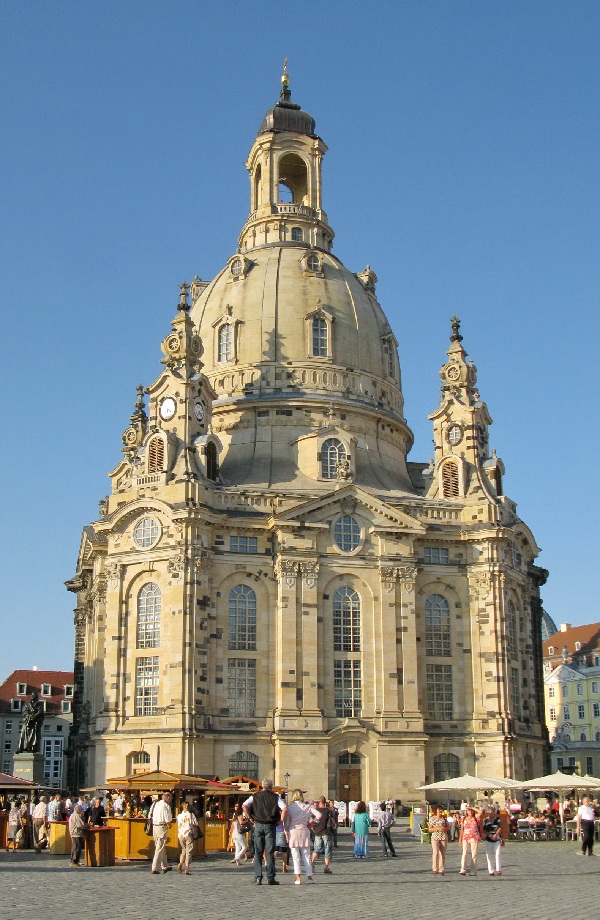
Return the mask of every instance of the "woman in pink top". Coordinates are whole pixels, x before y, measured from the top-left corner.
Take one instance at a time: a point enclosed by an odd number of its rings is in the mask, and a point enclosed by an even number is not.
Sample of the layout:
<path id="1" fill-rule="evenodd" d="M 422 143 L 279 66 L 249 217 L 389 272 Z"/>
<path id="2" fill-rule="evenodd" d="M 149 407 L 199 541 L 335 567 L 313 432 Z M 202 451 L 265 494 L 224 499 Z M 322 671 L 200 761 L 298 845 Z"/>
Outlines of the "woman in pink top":
<path id="1" fill-rule="evenodd" d="M 309 825 L 313 818 L 319 819 L 321 816 L 318 810 L 303 800 L 303 793 L 299 788 L 292 792 L 291 802 L 286 811 L 284 821 L 284 828 L 289 847 L 291 851 L 296 885 L 301 885 L 301 859 L 304 863 L 307 880 L 313 882 L 312 867 L 310 856 L 310 834 Z"/>
<path id="2" fill-rule="evenodd" d="M 469 874 L 477 875 L 477 862 L 478 846 L 481 838 L 478 820 L 476 816 L 475 809 L 467 806 L 465 818 L 463 819 L 459 842 L 462 846 L 462 854 L 460 874 L 467 875 L 467 856 L 470 852 L 470 867 Z"/>

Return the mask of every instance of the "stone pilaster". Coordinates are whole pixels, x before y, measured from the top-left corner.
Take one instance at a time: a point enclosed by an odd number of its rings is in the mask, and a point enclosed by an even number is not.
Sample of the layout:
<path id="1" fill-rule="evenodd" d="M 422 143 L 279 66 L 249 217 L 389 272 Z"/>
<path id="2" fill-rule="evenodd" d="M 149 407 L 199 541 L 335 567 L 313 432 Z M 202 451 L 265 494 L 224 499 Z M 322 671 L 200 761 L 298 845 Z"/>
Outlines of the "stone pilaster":
<path id="1" fill-rule="evenodd" d="M 296 691 L 301 685 L 301 676 L 297 672 L 301 661 L 299 648 L 301 643 L 298 627 L 299 613 L 298 564 L 296 560 L 291 558 L 279 558 L 276 567 L 277 589 L 276 633 L 276 715 L 277 727 L 284 727 L 282 721 L 286 716 L 295 718 L 298 714 L 297 697 Z"/>

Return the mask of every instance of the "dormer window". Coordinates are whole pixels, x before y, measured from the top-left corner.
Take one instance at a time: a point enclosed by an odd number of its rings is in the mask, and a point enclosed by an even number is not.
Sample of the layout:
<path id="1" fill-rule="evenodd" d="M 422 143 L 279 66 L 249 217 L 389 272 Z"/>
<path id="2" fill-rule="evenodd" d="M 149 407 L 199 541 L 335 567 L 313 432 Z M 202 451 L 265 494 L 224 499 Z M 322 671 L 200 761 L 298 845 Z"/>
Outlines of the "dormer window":
<path id="1" fill-rule="evenodd" d="M 310 253 L 306 258 L 306 267 L 309 271 L 317 273 L 321 271 L 321 261 L 319 257 L 316 253 Z"/>
<path id="2" fill-rule="evenodd" d="M 227 362 L 232 360 L 233 356 L 233 326 L 229 323 L 225 323 L 218 329 L 218 362 Z"/>
<path id="3" fill-rule="evenodd" d="M 242 275 L 244 270 L 244 265 L 242 259 L 237 258 L 233 261 L 230 266 L 231 273 L 233 277 L 238 277 Z"/>
<path id="4" fill-rule="evenodd" d="M 61 712 L 64 714 L 70 713 L 72 709 L 72 704 L 71 700 L 67 700 L 63 699 L 61 702 Z"/>
<path id="5" fill-rule="evenodd" d="M 65 685 L 64 688 L 64 696 L 69 698 L 73 697 L 74 689 L 73 685 Z"/>
<path id="6" fill-rule="evenodd" d="M 11 701 L 11 711 L 14 712 L 20 712 L 21 710 L 21 701 L 22 700 L 13 698 Z"/>
<path id="7" fill-rule="evenodd" d="M 554 647 L 550 646 L 548 649 L 549 656 L 550 655 L 554 655 Z"/>
<path id="8" fill-rule="evenodd" d="M 26 694 L 27 690 L 27 684 L 23 682 L 19 682 L 18 684 L 17 682 L 17 695 L 21 696 Z"/>
<path id="9" fill-rule="evenodd" d="M 44 696 L 51 696 L 51 685 L 48 683 L 43 683 L 41 686 L 41 695 Z"/>
<path id="10" fill-rule="evenodd" d="M 321 465 L 321 475 L 323 479 L 338 479 L 338 468 L 340 463 L 348 459 L 346 449 L 342 442 L 335 438 L 329 438 L 322 444 L 320 457 Z"/>
<path id="11" fill-rule="evenodd" d="M 312 352 L 313 356 L 327 356 L 329 352 L 328 349 L 328 326 L 326 320 L 322 318 L 314 317 L 312 323 Z"/>
<path id="12" fill-rule="evenodd" d="M 581 643 L 579 642 L 575 642 L 575 650 L 578 651 L 581 649 Z"/>

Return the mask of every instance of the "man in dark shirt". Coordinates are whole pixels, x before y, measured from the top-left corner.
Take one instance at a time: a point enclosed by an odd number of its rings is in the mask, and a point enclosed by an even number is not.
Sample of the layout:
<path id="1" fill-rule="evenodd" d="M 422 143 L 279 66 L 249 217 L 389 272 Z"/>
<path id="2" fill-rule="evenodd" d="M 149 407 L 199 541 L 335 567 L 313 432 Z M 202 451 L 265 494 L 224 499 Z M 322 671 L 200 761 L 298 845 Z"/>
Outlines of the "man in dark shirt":
<path id="1" fill-rule="evenodd" d="M 103 826 L 103 820 L 106 816 L 106 812 L 102 804 L 99 796 L 96 796 L 93 800 L 91 807 L 87 810 L 87 822 L 89 826 L 96 826 L 100 827 Z"/>
<path id="2" fill-rule="evenodd" d="M 268 885 L 278 885 L 279 883 L 275 878 L 275 861 L 274 857 L 276 828 L 278 823 L 283 820 L 287 809 L 284 801 L 272 791 L 273 781 L 269 777 L 262 780 L 262 789 L 248 798 L 242 805 L 243 812 L 254 828 L 254 842 L 255 848 L 254 865 L 255 881 L 258 885 L 262 884 L 262 865 L 263 853 L 265 854 Z"/>

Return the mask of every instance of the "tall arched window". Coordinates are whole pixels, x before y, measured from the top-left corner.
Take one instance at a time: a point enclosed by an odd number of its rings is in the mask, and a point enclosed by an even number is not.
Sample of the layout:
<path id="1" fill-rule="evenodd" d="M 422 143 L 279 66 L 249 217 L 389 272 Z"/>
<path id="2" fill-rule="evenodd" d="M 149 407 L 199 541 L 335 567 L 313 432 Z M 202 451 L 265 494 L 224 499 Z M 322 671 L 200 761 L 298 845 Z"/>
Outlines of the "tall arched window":
<path id="1" fill-rule="evenodd" d="M 344 587 L 335 592 L 333 603 L 333 629 L 334 651 L 359 652 L 361 647 L 360 641 L 361 615 L 359 595 L 352 588 Z"/>
<path id="2" fill-rule="evenodd" d="M 228 649 L 243 650 L 256 650 L 256 596 L 254 591 L 246 585 L 237 585 L 230 591 L 228 605 Z"/>
<path id="3" fill-rule="evenodd" d="M 229 757 L 229 777 L 237 776 L 241 775 L 251 779 L 257 780 L 259 776 L 259 757 L 252 752 L 240 750 Z"/>
<path id="4" fill-rule="evenodd" d="M 442 595 L 432 594 L 425 601 L 426 656 L 451 656 L 450 609 L 447 601 Z"/>
<path id="5" fill-rule="evenodd" d="M 136 648 L 154 648 L 159 647 L 160 643 L 161 592 L 159 586 L 154 583 L 147 583 L 141 589 L 138 595 L 136 644 Z"/>
<path id="6" fill-rule="evenodd" d="M 324 441 L 321 450 L 321 474 L 324 479 L 337 479 L 338 462 L 346 459 L 346 450 L 342 442 L 335 438 L 330 438 Z"/>
<path id="7" fill-rule="evenodd" d="M 321 317 L 313 317 L 312 322 L 312 356 L 328 356 L 329 352 L 328 345 L 328 325 L 327 320 Z"/>
<path id="8" fill-rule="evenodd" d="M 443 465 L 442 472 L 442 489 L 444 498 L 454 498 L 459 496 L 459 475 L 457 463 L 453 460 L 449 460 Z"/>
<path id="9" fill-rule="evenodd" d="M 225 323 L 218 329 L 218 362 L 224 362 L 231 361 L 233 357 L 233 326 L 229 323 Z"/>
<path id="10" fill-rule="evenodd" d="M 509 601 L 508 605 L 506 623 L 506 629 L 507 649 L 508 657 L 512 660 L 518 660 L 518 648 L 517 625 L 517 616 L 515 606 L 513 602 Z"/>
<path id="11" fill-rule="evenodd" d="M 212 481 L 217 481 L 218 477 L 218 458 L 216 445 L 210 440 L 206 445 L 205 453 L 206 459 L 206 474 L 208 479 Z"/>
<path id="12" fill-rule="evenodd" d="M 147 467 L 148 473 L 162 472 L 164 467 L 164 442 L 160 436 L 156 436 L 149 441 L 148 448 L 148 462 Z"/>
<path id="13" fill-rule="evenodd" d="M 433 761 L 434 771 L 434 782 L 445 781 L 460 776 L 460 762 L 458 756 L 450 753 L 440 754 L 435 756 Z"/>

